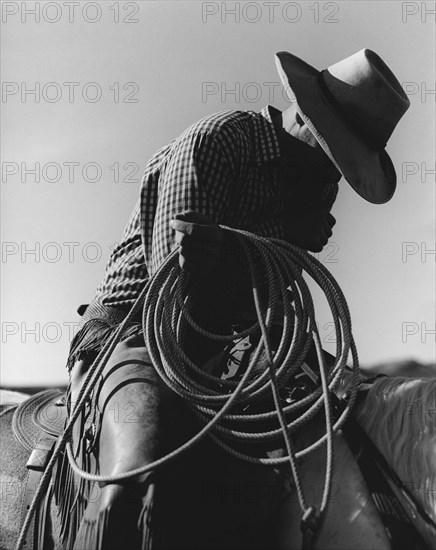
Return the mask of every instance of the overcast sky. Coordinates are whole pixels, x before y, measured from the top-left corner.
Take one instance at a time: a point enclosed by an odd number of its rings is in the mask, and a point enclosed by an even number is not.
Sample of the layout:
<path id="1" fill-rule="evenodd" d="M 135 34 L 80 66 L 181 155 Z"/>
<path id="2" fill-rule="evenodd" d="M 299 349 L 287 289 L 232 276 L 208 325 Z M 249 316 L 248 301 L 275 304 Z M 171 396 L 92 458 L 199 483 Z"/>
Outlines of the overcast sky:
<path id="1" fill-rule="evenodd" d="M 377 206 L 365 202 L 342 180 L 333 213 L 337 220 L 331 243 L 319 256 L 340 283 L 349 303 L 358 351 L 363 364 L 403 358 L 433 361 L 435 353 L 435 253 L 435 195 L 434 136 L 435 105 L 434 40 L 434 2 L 198 2 L 177 1 L 142 2 L 81 2 L 79 6 L 64 2 L 2 2 L 2 49 L 2 385 L 59 384 L 67 381 L 65 365 L 70 337 L 77 321 L 76 306 L 90 301 L 101 278 L 112 246 L 118 241 L 138 194 L 142 173 L 150 156 L 194 121 L 212 112 L 234 109 L 258 111 L 268 103 L 282 109 L 287 106 L 274 63 L 275 52 L 287 49 L 320 70 L 367 46 L 377 52 L 402 82 L 412 103 L 386 148 L 397 170 L 399 188 L 389 204 Z M 319 300 L 318 319 L 325 347 L 332 350 L 330 318 L 324 304 Z"/>

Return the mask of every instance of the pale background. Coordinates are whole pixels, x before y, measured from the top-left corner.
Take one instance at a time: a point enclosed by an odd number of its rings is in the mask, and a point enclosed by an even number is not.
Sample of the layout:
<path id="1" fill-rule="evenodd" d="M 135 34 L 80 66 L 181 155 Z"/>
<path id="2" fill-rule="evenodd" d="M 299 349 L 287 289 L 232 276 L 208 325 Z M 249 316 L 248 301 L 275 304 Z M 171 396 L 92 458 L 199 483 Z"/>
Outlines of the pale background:
<path id="1" fill-rule="evenodd" d="M 137 198 L 142 173 L 150 155 L 197 119 L 212 112 L 234 109 L 260 110 L 268 102 L 283 110 L 286 106 L 274 65 L 274 52 L 286 49 L 321 69 L 367 46 L 376 51 L 392 69 L 407 90 L 412 104 L 387 147 L 398 173 L 398 190 L 391 203 L 378 207 L 362 201 L 343 180 L 333 212 L 338 221 L 332 239 L 335 244 L 319 255 L 340 283 L 349 302 L 361 362 L 365 365 L 383 361 L 412 358 L 433 363 L 435 354 L 434 254 L 425 252 L 435 248 L 435 176 L 422 171 L 434 169 L 434 94 L 424 92 L 434 88 L 434 16 L 424 11 L 434 9 L 434 2 L 280 2 L 227 2 L 228 14 L 219 2 L 175 1 L 157 2 L 100 2 L 101 19 L 93 24 L 83 18 L 95 19 L 97 11 L 81 2 L 71 23 L 62 1 L 48 9 L 45 2 L 26 2 L 29 8 L 39 5 L 41 21 L 22 13 L 21 2 L 3 2 L 11 14 L 2 25 L 2 81 L 16 84 L 19 92 L 34 87 L 35 82 L 59 84 L 62 95 L 57 103 L 47 101 L 57 90 L 47 87 L 37 103 L 34 96 L 2 95 L 2 352 L 1 385 L 45 385 L 66 383 L 65 359 L 78 304 L 89 302 L 102 276 L 112 245 L 117 242 Z M 318 305 L 318 318 L 326 347 L 331 349 L 329 317 L 322 302 Z M 102 99 L 92 104 L 81 97 L 84 84 L 96 81 L 102 89 Z M 84 164 L 97 162 L 102 169 L 101 180 L 91 184 L 80 176 Z M 21 163 L 30 168 L 38 161 L 41 165 L 41 182 L 29 173 L 22 183 Z M 57 176 L 45 163 L 57 163 L 64 169 L 58 182 L 48 182 Z M 73 103 L 69 103 L 66 82 L 78 82 Z M 71 183 L 65 162 L 81 163 Z M 123 101 L 135 87 L 123 88 L 124 84 L 134 82 L 139 89 L 130 104 Z M 120 101 L 115 103 L 112 85 L 120 82 Z M 114 181 L 114 163 L 119 163 L 121 182 Z M 216 94 L 204 96 L 204 82 Z M 133 169 L 135 182 L 123 181 Z M 7 174 L 14 166 L 17 162 L 18 174 Z M 117 8 L 121 22 L 114 23 Z M 28 252 L 39 245 L 37 255 Z M 140 22 L 122 22 L 126 17 Z M 88 179 L 95 175 L 90 167 Z"/>

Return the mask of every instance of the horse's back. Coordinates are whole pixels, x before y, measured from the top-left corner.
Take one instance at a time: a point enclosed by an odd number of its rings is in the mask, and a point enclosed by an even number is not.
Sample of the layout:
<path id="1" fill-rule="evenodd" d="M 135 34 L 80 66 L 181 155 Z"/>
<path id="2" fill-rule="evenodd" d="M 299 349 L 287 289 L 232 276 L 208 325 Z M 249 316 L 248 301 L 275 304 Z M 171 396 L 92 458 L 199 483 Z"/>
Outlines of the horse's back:
<path id="1" fill-rule="evenodd" d="M 21 527 L 22 501 L 26 490 L 28 474 L 26 464 L 30 454 L 23 446 L 18 443 L 13 434 L 12 425 L 12 419 L 19 399 L 24 400 L 25 394 L 17 394 L 17 392 L 6 392 L 1 389 L 0 422 L 0 479 L 1 485 L 0 500 L 2 513 L 0 515 L 0 548 L 6 550 L 15 546 Z"/>

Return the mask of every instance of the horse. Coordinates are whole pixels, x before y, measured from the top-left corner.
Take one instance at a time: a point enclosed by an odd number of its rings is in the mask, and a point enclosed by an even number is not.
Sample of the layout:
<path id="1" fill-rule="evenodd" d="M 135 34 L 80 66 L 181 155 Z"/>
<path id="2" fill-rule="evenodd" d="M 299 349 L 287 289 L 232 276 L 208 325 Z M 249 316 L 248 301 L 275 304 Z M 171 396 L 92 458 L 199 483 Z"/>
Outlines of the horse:
<path id="1" fill-rule="evenodd" d="M 436 467 L 434 459 L 436 445 L 435 410 L 436 378 L 408 378 L 404 377 L 378 377 L 356 404 L 352 416 L 353 421 L 364 430 L 404 486 L 399 487 L 389 480 L 403 515 L 397 513 L 404 525 L 413 528 L 408 540 L 404 530 L 398 535 L 384 525 L 382 515 L 389 516 L 388 503 L 391 496 L 380 507 L 381 494 L 374 494 L 360 470 L 359 453 L 354 455 L 345 430 L 335 434 L 335 456 L 333 466 L 332 490 L 326 514 L 312 543 L 314 549 L 339 549 L 352 547 L 356 549 L 434 548 L 436 544 Z M 248 464 L 226 454 L 209 439 L 205 439 L 161 471 L 156 482 L 159 489 L 155 503 L 156 513 L 160 518 L 153 543 L 155 548 L 174 550 L 189 549 L 265 549 L 289 550 L 301 548 L 303 543 L 300 527 L 301 510 L 289 469 L 283 467 L 273 468 Z M 25 466 L 30 453 L 16 438 L 12 429 L 14 415 L 31 397 L 4 394 L 0 412 L 2 444 L 0 458 L 2 501 L 0 548 L 7 550 L 15 546 L 22 521 L 28 471 Z M 325 465 L 325 451 L 322 447 L 299 461 L 300 480 L 310 502 L 317 502 L 322 489 Z M 120 526 L 115 512 L 111 517 L 110 537 L 98 549 L 134 548 L 124 543 L 132 536 L 139 548 L 152 548 L 135 521 Z M 48 512 L 50 532 L 46 534 L 43 548 L 58 550 L 65 547 L 58 503 L 52 498 Z M 173 428 L 179 442 L 199 428 L 195 419 L 180 402 L 173 416 L 178 418 Z M 141 383 L 134 383 L 119 390 L 116 395 L 119 410 L 129 413 L 123 406 L 141 398 Z M 318 415 L 296 439 L 296 446 L 304 447 L 325 429 L 322 419 Z M 116 484 L 102 489 L 95 485 L 89 494 L 89 506 L 100 506 L 103 500 L 118 490 L 126 492 L 126 486 Z M 99 452 L 110 456 L 111 440 L 101 439 Z M 51 404 L 61 396 L 59 392 L 51 396 Z M 181 417 L 186 430 L 180 433 Z M 127 496 L 121 504 L 130 506 Z M 140 533 L 133 536 L 128 532 L 136 530 Z"/>

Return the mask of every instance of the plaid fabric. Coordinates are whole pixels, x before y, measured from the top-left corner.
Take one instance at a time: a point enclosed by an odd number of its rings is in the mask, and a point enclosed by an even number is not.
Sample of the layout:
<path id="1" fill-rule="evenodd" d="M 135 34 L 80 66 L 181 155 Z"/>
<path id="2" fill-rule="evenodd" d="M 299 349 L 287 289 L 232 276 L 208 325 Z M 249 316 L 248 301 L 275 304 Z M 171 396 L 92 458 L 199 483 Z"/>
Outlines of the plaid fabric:
<path id="1" fill-rule="evenodd" d="M 215 222 L 240 229 L 248 230 L 261 236 L 283 238 L 282 228 L 278 218 L 282 208 L 280 181 L 280 153 L 278 140 L 270 117 L 279 111 L 268 105 L 260 113 L 249 111 L 227 111 L 208 116 L 193 124 L 178 137 L 155 153 L 148 163 L 143 177 L 139 199 L 126 226 L 121 243 L 114 249 L 106 268 L 104 279 L 97 289 L 95 295 L 101 303 L 126 309 L 131 307 L 146 282 L 156 271 L 175 246 L 174 233 L 168 224 L 177 212 L 191 210 L 207 215 Z M 337 184 L 325 186 L 323 201 L 330 209 L 337 195 Z"/>

